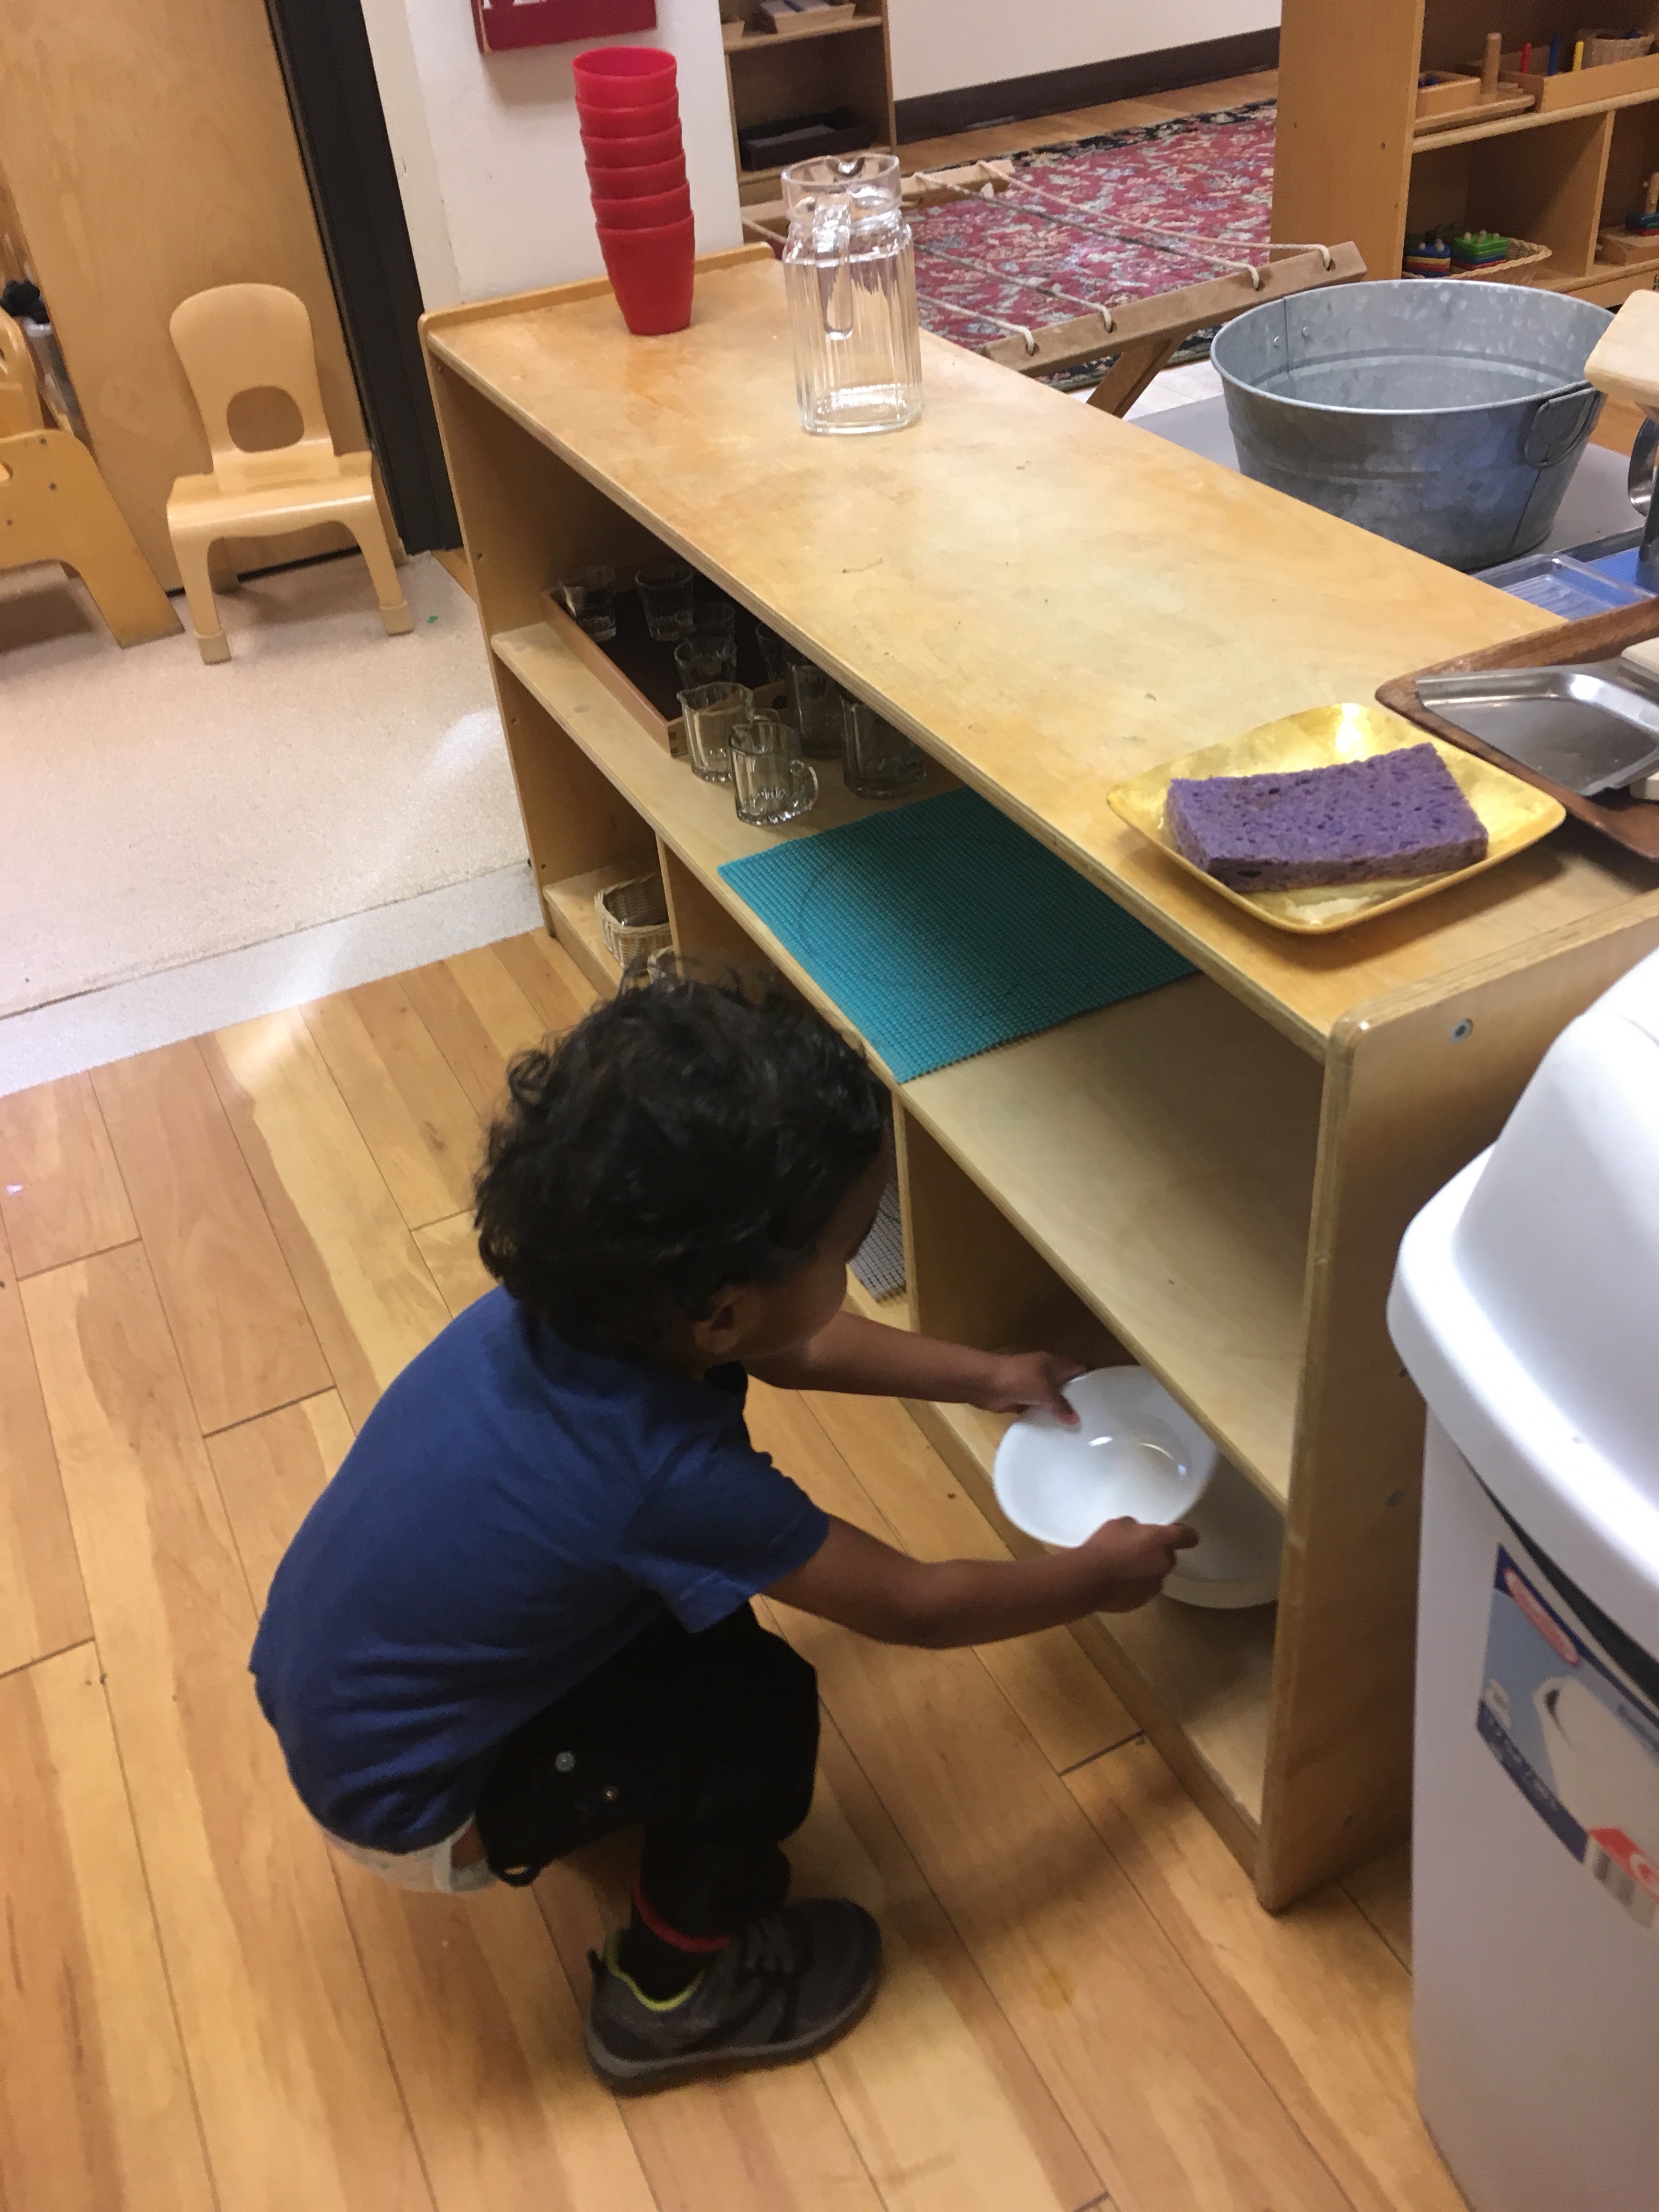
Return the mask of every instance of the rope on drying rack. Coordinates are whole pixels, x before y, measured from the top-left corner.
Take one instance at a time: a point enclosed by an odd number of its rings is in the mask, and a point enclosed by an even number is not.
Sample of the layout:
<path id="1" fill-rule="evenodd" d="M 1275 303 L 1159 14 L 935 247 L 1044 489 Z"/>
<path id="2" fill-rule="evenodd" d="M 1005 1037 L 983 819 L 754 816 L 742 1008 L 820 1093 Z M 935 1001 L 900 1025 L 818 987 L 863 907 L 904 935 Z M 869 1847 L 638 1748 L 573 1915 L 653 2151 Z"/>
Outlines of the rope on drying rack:
<path id="1" fill-rule="evenodd" d="M 1248 275 L 1254 290 L 1261 289 L 1263 264 L 1236 260 L 1214 249 L 1232 242 L 1204 239 L 1148 225 L 1137 225 L 1127 229 L 1083 221 L 1073 212 L 1060 213 L 1029 186 L 1010 184 L 1003 194 L 994 194 L 988 182 L 983 196 L 995 203 L 1010 195 L 1026 204 L 1037 217 L 1115 244 L 1146 239 L 1161 246 L 1173 243 L 1192 250 L 1222 269 Z M 925 250 L 1002 283 L 1013 283 L 1099 314 L 1108 335 L 1116 329 L 1110 307 L 1032 276 L 1012 276 L 970 255 L 928 240 Z M 1037 341 L 1030 327 L 998 317 L 981 307 L 969 307 L 920 295 L 923 303 L 937 310 L 987 322 L 1022 339 L 1028 356 L 1038 352 Z M 1328 272 L 1334 264 L 1328 245 L 1293 241 L 1279 246 L 1284 252 L 1317 251 Z M 977 196 L 963 191 L 963 198 Z"/>
<path id="2" fill-rule="evenodd" d="M 990 276 L 998 282 L 1016 283 L 1022 289 L 1036 289 L 1069 305 L 1079 306 L 1101 316 L 1109 334 L 1115 328 L 1109 307 L 1069 292 L 1048 281 L 1029 276 L 1012 277 L 975 258 L 930 242 L 927 252 Z M 1035 342 L 1028 343 L 1027 352 L 1036 351 Z M 1018 330 L 1023 326 L 1005 325 Z"/>
<path id="3" fill-rule="evenodd" d="M 998 197 L 997 184 L 1000 180 L 1006 190 L 1009 180 L 989 169 L 983 161 L 972 165 L 983 173 L 978 181 L 962 182 L 945 171 L 921 170 L 913 173 L 904 182 L 950 193 L 958 199 L 975 198 L 994 199 Z"/>
<path id="4" fill-rule="evenodd" d="M 921 303 L 939 312 L 956 315 L 965 320 L 977 320 L 988 323 L 1022 339 L 1028 356 L 1035 355 L 1038 349 L 1037 341 L 1031 329 L 1028 326 L 1008 321 L 977 307 L 967 307 L 955 302 L 939 301 L 919 291 L 917 295 Z M 985 273 L 994 276 L 996 272 L 988 270 Z"/>
<path id="5" fill-rule="evenodd" d="M 1199 258 L 1209 260 L 1216 266 L 1249 275 L 1254 289 L 1261 289 L 1261 271 L 1258 264 L 1230 258 L 1226 252 L 1213 250 L 1227 242 L 1198 238 L 1144 223 L 1121 227 L 1082 220 L 1074 210 L 1060 211 L 1030 186 L 1011 186 L 1011 193 L 1027 204 L 1037 217 L 1079 230 L 1085 234 L 1121 243 L 1145 238 L 1162 246 L 1170 243 L 1197 249 Z"/>
<path id="6" fill-rule="evenodd" d="M 1196 250 L 1198 256 L 1224 270 L 1248 275 L 1254 290 L 1261 289 L 1263 264 L 1233 258 L 1225 249 L 1234 242 L 1216 240 L 1145 223 L 1119 228 L 1098 219 L 1090 222 L 1072 209 L 1060 210 L 1033 187 L 1022 184 L 1010 184 L 1006 193 L 996 197 L 1016 198 L 1038 217 L 1113 243 L 1133 242 L 1137 238 Z M 1318 251 L 1327 272 L 1334 265 L 1331 249 L 1325 244 L 1295 242 L 1281 246 L 1279 251 Z M 1268 253 L 1273 250 L 1273 242 L 1268 241 Z"/>

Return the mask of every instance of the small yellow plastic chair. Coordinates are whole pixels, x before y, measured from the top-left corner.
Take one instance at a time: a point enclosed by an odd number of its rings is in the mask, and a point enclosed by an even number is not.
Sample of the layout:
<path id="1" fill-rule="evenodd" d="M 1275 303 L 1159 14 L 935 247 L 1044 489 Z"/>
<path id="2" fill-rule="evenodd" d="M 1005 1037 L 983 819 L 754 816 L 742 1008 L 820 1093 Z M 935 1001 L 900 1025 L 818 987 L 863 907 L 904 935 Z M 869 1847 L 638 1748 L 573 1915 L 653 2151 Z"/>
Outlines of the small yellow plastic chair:
<path id="1" fill-rule="evenodd" d="M 33 361 L 22 329 L 12 317 L 0 311 L 0 436 L 10 436 L 45 426 Z"/>
<path id="2" fill-rule="evenodd" d="M 220 540 L 290 533 L 334 520 L 343 525 L 357 542 L 370 570 L 387 635 L 411 632 L 414 620 L 397 578 L 393 530 L 371 453 L 337 453 L 323 410 L 310 320 L 302 301 L 282 288 L 246 283 L 202 291 L 181 302 L 170 319 L 170 331 L 202 416 L 212 459 L 212 474 L 179 477 L 167 501 L 167 521 L 204 663 L 228 660 L 231 647 L 218 619 L 209 564 L 211 547 Z M 229 408 L 240 393 L 273 387 L 290 397 L 301 417 L 301 436 L 288 446 L 257 452 L 238 447 L 228 426 Z"/>

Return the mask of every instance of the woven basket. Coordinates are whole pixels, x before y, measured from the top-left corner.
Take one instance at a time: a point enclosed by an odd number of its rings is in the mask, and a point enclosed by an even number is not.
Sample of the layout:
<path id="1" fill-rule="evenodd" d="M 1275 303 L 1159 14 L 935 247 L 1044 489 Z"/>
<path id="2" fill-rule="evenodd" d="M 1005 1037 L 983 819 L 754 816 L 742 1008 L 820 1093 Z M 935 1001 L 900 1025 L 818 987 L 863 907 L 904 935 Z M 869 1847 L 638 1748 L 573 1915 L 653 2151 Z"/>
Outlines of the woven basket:
<path id="1" fill-rule="evenodd" d="M 672 942 L 662 879 L 657 872 L 608 886 L 595 896 L 595 909 L 604 942 L 611 954 L 624 969 L 635 959 L 668 949 Z"/>
<path id="2" fill-rule="evenodd" d="M 1653 33 L 1626 37 L 1599 31 L 1583 30 L 1580 33 L 1583 45 L 1582 66 L 1586 69 L 1613 64 L 1645 57 L 1653 50 L 1655 40 Z"/>
<path id="3" fill-rule="evenodd" d="M 1469 269 L 1453 268 L 1447 273 L 1451 279 L 1473 279 L 1491 282 L 1528 282 L 1530 275 L 1552 258 L 1552 248 L 1518 238 L 1511 238 L 1510 255 L 1503 261 L 1483 264 Z"/>

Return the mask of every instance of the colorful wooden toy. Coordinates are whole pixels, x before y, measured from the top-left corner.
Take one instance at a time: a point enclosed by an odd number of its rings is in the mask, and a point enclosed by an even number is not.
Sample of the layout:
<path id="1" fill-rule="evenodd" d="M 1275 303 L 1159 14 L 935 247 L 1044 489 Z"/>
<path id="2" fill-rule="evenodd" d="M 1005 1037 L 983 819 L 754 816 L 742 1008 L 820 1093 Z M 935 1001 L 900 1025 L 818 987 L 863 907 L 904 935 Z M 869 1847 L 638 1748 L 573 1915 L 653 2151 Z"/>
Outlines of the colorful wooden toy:
<path id="1" fill-rule="evenodd" d="M 1455 232 L 1449 241 L 1451 264 L 1459 268 L 1482 266 L 1507 259 L 1510 251 L 1510 240 L 1506 235 L 1486 230 Z"/>
<path id="2" fill-rule="evenodd" d="M 1444 240 L 1433 234 L 1407 240 L 1402 269 L 1407 275 L 1425 277 L 1444 276 L 1449 273 L 1452 259 L 1450 247 Z"/>

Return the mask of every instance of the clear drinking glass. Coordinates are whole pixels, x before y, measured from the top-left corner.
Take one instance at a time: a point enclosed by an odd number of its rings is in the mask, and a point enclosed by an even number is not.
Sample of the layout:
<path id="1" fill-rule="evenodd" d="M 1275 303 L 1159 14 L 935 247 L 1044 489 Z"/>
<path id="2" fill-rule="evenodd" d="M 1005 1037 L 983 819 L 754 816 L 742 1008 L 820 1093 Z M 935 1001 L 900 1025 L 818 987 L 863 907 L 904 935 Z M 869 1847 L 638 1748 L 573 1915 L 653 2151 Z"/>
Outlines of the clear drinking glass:
<path id="1" fill-rule="evenodd" d="M 803 161 L 784 168 L 781 181 L 791 226 L 783 258 L 801 422 L 809 433 L 859 433 L 896 429 L 915 422 L 922 409 L 921 372 L 912 235 L 902 211 L 900 165 L 895 154 L 872 153 Z"/>
<path id="2" fill-rule="evenodd" d="M 753 696 L 747 687 L 731 682 L 714 682 L 696 686 L 679 694 L 690 767 L 701 779 L 726 784 L 732 781 L 730 741 L 732 728 L 738 722 L 750 720 L 753 711 Z"/>
<path id="3" fill-rule="evenodd" d="M 558 594 L 569 613 L 588 635 L 599 641 L 607 641 L 616 635 L 614 569 L 597 564 L 559 582 Z"/>
<path id="4" fill-rule="evenodd" d="M 841 703 L 843 695 L 832 678 L 815 664 L 791 656 L 786 677 L 791 718 L 799 730 L 802 751 L 811 758 L 838 759 L 842 757 L 842 741 Z"/>
<path id="5" fill-rule="evenodd" d="M 683 562 L 671 561 L 647 564 L 636 572 L 635 581 L 644 610 L 649 635 L 659 641 L 676 642 L 689 630 L 691 623 L 693 580 L 690 568 Z"/>
<path id="6" fill-rule="evenodd" d="M 736 812 L 744 822 L 763 826 L 776 826 L 799 817 L 810 810 L 818 796 L 818 780 L 811 764 L 801 758 L 798 734 L 782 717 L 762 712 L 732 726 L 729 742 Z"/>
<path id="7" fill-rule="evenodd" d="M 694 629 L 683 635 L 675 649 L 675 663 L 682 684 L 689 685 L 735 679 L 737 670 L 736 641 L 732 635 L 725 632 Z"/>
<path id="8" fill-rule="evenodd" d="M 691 629 L 694 634 L 702 631 L 720 631 L 728 635 L 734 635 L 737 609 L 732 601 L 723 599 L 696 601 L 693 606 Z"/>
<path id="9" fill-rule="evenodd" d="M 847 787 L 859 796 L 872 800 L 901 796 L 925 781 L 927 758 L 914 743 L 860 701 L 842 696 L 843 775 Z"/>
<path id="10" fill-rule="evenodd" d="M 780 635 L 757 619 L 754 624 L 756 640 L 770 681 L 781 682 L 785 679 L 793 651 Z"/>

